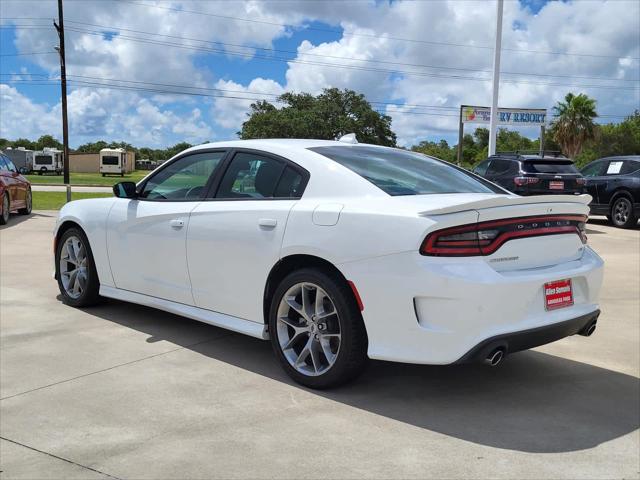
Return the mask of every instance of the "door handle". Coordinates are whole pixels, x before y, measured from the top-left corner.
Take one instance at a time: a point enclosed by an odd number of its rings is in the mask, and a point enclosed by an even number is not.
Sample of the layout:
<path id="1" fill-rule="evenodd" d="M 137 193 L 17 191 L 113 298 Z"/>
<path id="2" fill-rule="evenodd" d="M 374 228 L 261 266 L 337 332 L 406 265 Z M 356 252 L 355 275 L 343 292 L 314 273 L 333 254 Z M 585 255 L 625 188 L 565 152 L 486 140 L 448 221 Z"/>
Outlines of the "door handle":
<path id="1" fill-rule="evenodd" d="M 179 229 L 183 227 L 184 225 L 184 220 L 180 219 L 174 219 L 170 221 L 170 225 L 172 228 Z"/>
<path id="2" fill-rule="evenodd" d="M 262 218 L 258 220 L 259 227 L 271 229 L 276 227 L 277 225 L 277 221 L 276 219 Z"/>

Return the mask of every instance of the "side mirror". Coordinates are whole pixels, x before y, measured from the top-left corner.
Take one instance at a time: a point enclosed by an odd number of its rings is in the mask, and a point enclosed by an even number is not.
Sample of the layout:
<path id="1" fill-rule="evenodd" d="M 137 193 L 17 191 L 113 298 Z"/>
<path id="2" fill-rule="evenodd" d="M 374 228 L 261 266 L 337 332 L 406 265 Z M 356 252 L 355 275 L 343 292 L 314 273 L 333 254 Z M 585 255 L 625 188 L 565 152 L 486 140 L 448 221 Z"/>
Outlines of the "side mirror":
<path id="1" fill-rule="evenodd" d="M 137 198 L 136 184 L 134 182 L 127 181 L 118 183 L 113 186 L 113 192 L 116 197 L 120 198 L 124 198 L 133 199 Z"/>

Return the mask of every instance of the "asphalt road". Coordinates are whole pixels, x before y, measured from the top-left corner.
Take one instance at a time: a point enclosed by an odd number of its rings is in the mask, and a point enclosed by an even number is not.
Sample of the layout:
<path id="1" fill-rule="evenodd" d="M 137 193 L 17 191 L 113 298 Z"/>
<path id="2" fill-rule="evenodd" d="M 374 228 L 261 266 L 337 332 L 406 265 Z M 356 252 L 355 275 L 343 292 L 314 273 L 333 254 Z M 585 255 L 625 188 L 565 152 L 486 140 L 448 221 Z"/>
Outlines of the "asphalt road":
<path id="1" fill-rule="evenodd" d="M 0 478 L 387 478 L 639 478 L 640 465 L 640 230 L 623 231 L 595 222 L 589 225 L 590 242 L 606 261 L 601 317 L 594 337 L 574 337 L 528 352 L 512 355 L 497 369 L 481 366 L 431 367 L 372 362 L 365 375 L 354 384 L 333 391 L 315 392 L 294 385 L 278 367 L 267 343 L 148 308 L 112 301 L 84 311 L 62 305 L 52 275 L 51 235 L 55 212 L 36 212 L 29 218 L 13 216 L 9 225 L 0 229 Z"/>

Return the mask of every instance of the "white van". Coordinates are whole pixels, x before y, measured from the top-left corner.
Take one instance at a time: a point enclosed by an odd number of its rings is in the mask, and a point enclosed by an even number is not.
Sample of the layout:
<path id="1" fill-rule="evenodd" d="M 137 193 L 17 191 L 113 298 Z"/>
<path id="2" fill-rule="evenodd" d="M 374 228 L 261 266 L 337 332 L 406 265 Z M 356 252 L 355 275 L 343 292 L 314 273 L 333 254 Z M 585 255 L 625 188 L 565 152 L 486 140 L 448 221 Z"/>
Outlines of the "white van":
<path id="1" fill-rule="evenodd" d="M 108 174 L 115 174 L 123 176 L 126 170 L 126 151 L 121 148 L 112 149 L 108 148 L 100 149 L 100 172 L 103 177 Z"/>
<path id="2" fill-rule="evenodd" d="M 52 148 L 45 147 L 43 150 L 34 152 L 33 167 L 33 171 L 41 175 L 49 173 L 61 174 L 63 168 L 62 151 Z"/>

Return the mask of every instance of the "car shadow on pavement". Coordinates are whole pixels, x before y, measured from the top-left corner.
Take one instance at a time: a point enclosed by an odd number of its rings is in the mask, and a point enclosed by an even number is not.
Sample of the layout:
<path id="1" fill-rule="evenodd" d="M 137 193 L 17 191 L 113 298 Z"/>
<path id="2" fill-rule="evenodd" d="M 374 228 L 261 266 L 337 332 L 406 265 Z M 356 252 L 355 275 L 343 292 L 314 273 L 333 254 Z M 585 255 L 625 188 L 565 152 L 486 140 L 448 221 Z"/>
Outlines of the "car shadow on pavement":
<path id="1" fill-rule="evenodd" d="M 356 408 L 422 428 L 486 446 L 532 453 L 556 453 L 587 449 L 635 431 L 640 427 L 640 383 L 636 377 L 535 351 L 522 352 L 509 356 L 497 369 L 482 365 L 424 366 L 372 361 L 364 374 L 351 384 L 332 390 L 319 391 L 309 390 L 294 383 L 279 366 L 268 342 L 233 333 L 210 341 L 202 341 L 220 334 L 221 329 L 149 308 L 107 299 L 104 304 L 85 311 L 91 314 L 150 335 L 147 342 L 166 341 L 182 346 L 205 356 Z M 584 338 L 585 348 L 589 348 L 589 340 Z"/>
<path id="2" fill-rule="evenodd" d="M 31 212 L 33 213 L 27 215 L 17 214 L 11 214 L 8 223 L 5 225 L 0 226 L 0 231 L 14 227 L 18 225 L 23 222 L 36 217 L 49 217 L 52 215 L 44 215 L 39 213 L 35 213 Z"/>

